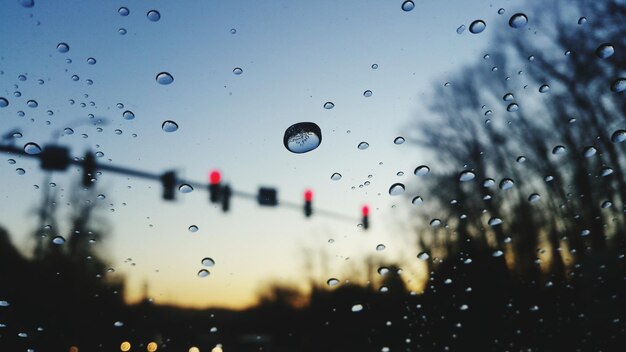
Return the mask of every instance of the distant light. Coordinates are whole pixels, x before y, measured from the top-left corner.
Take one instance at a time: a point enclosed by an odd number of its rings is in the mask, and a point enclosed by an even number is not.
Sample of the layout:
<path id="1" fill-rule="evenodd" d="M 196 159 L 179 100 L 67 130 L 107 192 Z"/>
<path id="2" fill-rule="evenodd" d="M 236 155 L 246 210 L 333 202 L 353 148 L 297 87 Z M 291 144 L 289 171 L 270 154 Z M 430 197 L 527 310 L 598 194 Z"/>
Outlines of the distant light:
<path id="1" fill-rule="evenodd" d="M 194 346 L 194 347 L 189 348 L 188 352 L 200 352 L 199 348 Z"/>
<path id="2" fill-rule="evenodd" d="M 313 195 L 313 191 L 310 189 L 306 189 L 304 193 L 304 197 L 305 201 L 310 202 L 312 201 Z"/>
<path id="3" fill-rule="evenodd" d="M 223 348 L 222 350 L 221 345 L 218 344 L 217 346 L 213 348 L 211 352 L 223 352 Z"/>
<path id="4" fill-rule="evenodd" d="M 69 350 L 69 352 L 79 352 L 79 351 L 78 347 L 74 346 L 71 346 Z"/>
<path id="5" fill-rule="evenodd" d="M 131 346 L 130 342 L 126 341 L 123 341 L 120 346 L 120 350 L 124 352 L 130 351 L 131 347 Z"/>
<path id="6" fill-rule="evenodd" d="M 210 173 L 209 178 L 209 180 L 211 184 L 216 185 L 214 184 L 219 184 L 221 180 L 221 174 L 219 170 L 214 170 Z"/>
<path id="7" fill-rule="evenodd" d="M 156 342 L 149 342 L 147 346 L 147 351 L 149 352 L 153 352 L 157 351 L 158 346 Z"/>
<path id="8" fill-rule="evenodd" d="M 362 208 L 362 215 L 364 216 L 368 216 L 369 214 L 369 207 L 366 205 L 365 204 Z"/>

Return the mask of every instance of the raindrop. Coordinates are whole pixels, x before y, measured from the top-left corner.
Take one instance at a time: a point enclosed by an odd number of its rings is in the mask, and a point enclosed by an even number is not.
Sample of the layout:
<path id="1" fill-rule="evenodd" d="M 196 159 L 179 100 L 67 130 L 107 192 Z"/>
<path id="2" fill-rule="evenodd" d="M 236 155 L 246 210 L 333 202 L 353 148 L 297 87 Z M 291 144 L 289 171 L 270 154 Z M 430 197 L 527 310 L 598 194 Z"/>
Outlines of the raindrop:
<path id="1" fill-rule="evenodd" d="M 400 177 L 404 175 L 404 172 L 403 171 L 399 171 L 395 174 Z"/>
<path id="2" fill-rule="evenodd" d="M 65 243 L 65 239 L 61 236 L 56 236 L 52 239 L 52 243 L 56 245 L 63 245 Z"/>
<path id="3" fill-rule="evenodd" d="M 360 150 L 364 150 L 368 148 L 369 147 L 369 143 L 365 142 L 360 142 L 357 147 Z"/>
<path id="4" fill-rule="evenodd" d="M 283 140 L 284 145 L 290 152 L 299 154 L 308 152 L 314 150 L 320 145 L 322 138 L 321 130 L 317 124 L 310 122 L 301 122 L 293 125 L 286 129 Z"/>
<path id="5" fill-rule="evenodd" d="M 524 156 L 519 156 L 516 160 L 517 163 L 523 163 L 528 159 Z"/>
<path id="6" fill-rule="evenodd" d="M 174 80 L 173 76 L 170 73 L 166 72 L 162 72 L 158 74 L 157 73 L 156 80 L 157 82 L 162 85 L 167 85 L 171 84 Z"/>
<path id="7" fill-rule="evenodd" d="M 116 321 L 115 323 L 114 321 L 114 326 L 117 327 L 123 327 L 124 325 L 125 324 L 121 321 Z"/>
<path id="8" fill-rule="evenodd" d="M 528 201 L 532 203 L 539 201 L 541 198 L 541 196 L 540 195 L 536 193 L 532 193 L 528 198 Z"/>
<path id="9" fill-rule="evenodd" d="M 373 69 L 378 69 L 378 64 L 372 64 L 371 67 Z"/>
<path id="10" fill-rule="evenodd" d="M 371 97 L 373 94 L 371 90 L 367 90 L 363 92 L 363 96 L 366 97 Z"/>
<path id="11" fill-rule="evenodd" d="M 430 171 L 430 169 L 428 166 L 424 165 L 420 165 L 414 170 L 414 174 L 417 176 L 423 176 L 427 175 Z"/>
<path id="12" fill-rule="evenodd" d="M 412 204 L 418 206 L 422 204 L 423 202 L 423 198 L 421 196 L 417 196 L 412 199 Z"/>
<path id="13" fill-rule="evenodd" d="M 464 170 L 466 171 L 462 171 L 459 175 L 459 181 L 464 182 L 470 181 L 474 179 L 476 175 L 475 174 L 474 172 L 469 170 Z"/>
<path id="14" fill-rule="evenodd" d="M 28 100 L 27 102 L 27 106 L 31 108 L 35 108 L 39 106 L 38 105 L 37 101 L 33 100 Z"/>
<path id="15" fill-rule="evenodd" d="M 504 14 L 505 13 L 505 9 L 504 8 L 500 8 L 497 13 L 500 15 Z"/>
<path id="16" fill-rule="evenodd" d="M 240 75 L 244 72 L 243 71 L 241 68 L 237 67 L 233 69 L 233 73 L 236 75 Z"/>
<path id="17" fill-rule="evenodd" d="M 118 32 L 121 35 L 125 35 L 127 32 L 128 31 L 124 28 L 120 28 L 119 27 Z"/>
<path id="18" fill-rule="evenodd" d="M 67 53 L 69 50 L 70 49 L 68 44 L 62 42 L 58 44 L 57 47 L 58 52 L 63 53 Z"/>
<path id="19" fill-rule="evenodd" d="M 114 133 L 117 135 L 120 135 L 124 132 L 120 129 L 116 129 L 115 131 L 114 129 Z"/>
<path id="20" fill-rule="evenodd" d="M 151 10 L 149 11 L 148 11 L 146 16 L 150 21 L 155 22 L 159 21 L 161 17 L 160 13 L 156 10 Z"/>
<path id="21" fill-rule="evenodd" d="M 578 25 L 583 25 L 587 23 L 587 18 L 585 17 L 580 17 L 578 20 Z"/>
<path id="22" fill-rule="evenodd" d="M 194 225 L 192 225 L 188 227 L 188 230 L 193 233 L 197 232 L 199 230 L 198 226 Z"/>
<path id="23" fill-rule="evenodd" d="M 334 104 L 333 102 L 328 102 L 324 103 L 323 107 L 328 110 L 333 109 L 335 105 Z"/>
<path id="24" fill-rule="evenodd" d="M 495 184 L 495 180 L 491 178 L 486 178 L 483 182 L 483 187 L 488 188 L 493 187 Z"/>
<path id="25" fill-rule="evenodd" d="M 539 87 L 539 92 L 542 93 L 546 93 L 550 90 L 550 86 L 546 84 L 544 84 Z"/>
<path id="26" fill-rule="evenodd" d="M 494 227 L 502 224 L 502 220 L 500 218 L 496 217 L 493 217 L 488 220 L 488 225 L 492 227 Z"/>
<path id="27" fill-rule="evenodd" d="M 508 112 L 515 112 L 519 110 L 519 105 L 515 103 L 512 103 L 508 105 L 506 109 L 507 109 Z"/>
<path id="28" fill-rule="evenodd" d="M 470 307 L 466 304 L 463 304 L 458 308 L 462 311 L 464 311 L 468 309 Z"/>
<path id="29" fill-rule="evenodd" d="M 618 78 L 612 83 L 610 88 L 613 92 L 617 93 L 624 92 L 622 91 L 626 90 L 626 78 Z"/>
<path id="30" fill-rule="evenodd" d="M 423 261 L 425 261 L 429 259 L 430 257 L 428 253 L 426 252 L 420 252 L 417 256 L 417 258 Z"/>
<path id="31" fill-rule="evenodd" d="M 128 16 L 130 12 L 128 8 L 124 7 L 120 7 L 118 10 L 118 14 L 122 16 Z"/>
<path id="32" fill-rule="evenodd" d="M 236 35 L 237 31 L 235 28 L 231 28 L 230 31 L 230 33 L 234 35 L 235 33 Z"/>
<path id="33" fill-rule="evenodd" d="M 457 26 L 456 33 L 460 35 L 461 34 L 465 31 L 466 27 L 464 24 L 462 25 L 458 27 Z"/>
<path id="34" fill-rule="evenodd" d="M 41 148 L 38 144 L 32 142 L 28 142 L 30 143 L 25 144 L 24 148 L 23 148 L 26 153 L 31 155 L 35 155 L 41 153 L 42 149 Z"/>
<path id="35" fill-rule="evenodd" d="M 79 76 L 77 75 L 72 75 L 71 78 L 73 81 L 77 81 L 79 80 Z"/>
<path id="36" fill-rule="evenodd" d="M 626 130 L 622 129 L 619 129 L 614 132 L 611 137 L 611 141 L 614 143 L 621 143 L 625 141 L 626 139 Z"/>
<path id="37" fill-rule="evenodd" d="M 469 27 L 469 31 L 474 34 L 477 34 L 483 32 L 486 27 L 486 25 L 484 21 L 482 20 L 476 20 L 472 22 Z"/>
<path id="38" fill-rule="evenodd" d="M 104 194 L 100 194 L 97 196 L 98 197 L 96 198 L 101 200 L 106 198 L 106 197 Z"/>
<path id="39" fill-rule="evenodd" d="M 497 250 L 493 252 L 492 255 L 494 257 L 500 257 L 504 254 L 501 250 Z"/>
<path id="40" fill-rule="evenodd" d="M 506 190 L 510 189 L 514 187 L 514 182 L 512 179 L 508 178 L 505 178 L 500 182 L 499 187 L 502 190 Z"/>
<path id="41" fill-rule="evenodd" d="M 514 99 L 514 95 L 511 93 L 507 93 L 503 96 L 503 100 L 506 101 L 513 101 Z"/>
<path id="42" fill-rule="evenodd" d="M 407 0 L 402 3 L 401 7 L 403 11 L 408 12 L 414 9 L 415 5 L 413 1 L 411 0 Z"/>
<path id="43" fill-rule="evenodd" d="M 0 307 L 6 307 L 10 306 L 9 302 L 5 300 L 0 300 Z"/>
<path id="44" fill-rule="evenodd" d="M 20 5 L 26 8 L 32 8 L 35 4 L 34 0 L 19 0 Z"/>
<path id="45" fill-rule="evenodd" d="M 9 105 L 9 101 L 5 98 L 4 97 L 0 97 L 0 108 L 3 108 L 8 106 Z"/>
<path id="46" fill-rule="evenodd" d="M 16 171 L 17 174 L 19 175 L 23 175 L 27 172 L 22 168 L 17 168 Z"/>
<path id="47" fill-rule="evenodd" d="M 169 120 L 167 120 L 162 123 L 162 130 L 166 132 L 173 132 L 177 131 L 179 127 L 177 123 L 173 121 Z"/>
<path id="48" fill-rule="evenodd" d="M 327 280 L 327 285 L 330 287 L 332 287 L 337 285 L 341 282 L 337 279 L 335 278 L 331 278 Z"/>
<path id="49" fill-rule="evenodd" d="M 87 59 L 87 63 L 90 65 L 95 65 L 97 61 L 96 60 L 95 58 L 91 57 Z"/>
<path id="50" fill-rule="evenodd" d="M 356 304 L 351 307 L 352 312 L 359 312 L 363 310 L 363 305 L 359 304 Z M 406 2 L 411 2 L 411 4 L 413 3 L 410 0 Z M 404 10 L 407 11 L 409 10 Z"/>
<path id="51" fill-rule="evenodd" d="M 188 184 L 183 184 L 179 186 L 179 192 L 180 192 L 185 194 L 190 193 L 194 190 L 192 186 Z"/>
<path id="52" fill-rule="evenodd" d="M 389 195 L 394 196 L 400 195 L 404 193 L 405 189 L 405 188 L 404 184 L 400 183 L 394 183 L 389 189 Z"/>
<path id="53" fill-rule="evenodd" d="M 74 130 L 71 128 L 65 128 L 64 130 L 64 134 L 66 135 L 70 135 L 74 134 Z"/>
<path id="54" fill-rule="evenodd" d="M 525 14 L 521 13 L 516 13 L 510 18 L 509 22 L 509 26 L 513 28 L 519 28 L 523 27 L 527 24 L 528 20 L 527 16 Z"/>
<path id="55" fill-rule="evenodd" d="M 615 50 L 613 46 L 609 43 L 603 43 L 596 49 L 595 53 L 599 58 L 606 59 L 610 57 L 614 54 Z"/>
<path id="56" fill-rule="evenodd" d="M 611 201 L 604 201 L 603 203 L 602 201 L 601 208 L 605 209 L 609 208 L 613 205 Z"/>
<path id="57" fill-rule="evenodd" d="M 597 153 L 597 149 L 593 146 L 586 146 L 583 151 L 583 155 L 588 158 L 593 156 Z"/>
<path id="58" fill-rule="evenodd" d="M 383 244 L 379 244 L 376 246 L 376 250 L 378 251 L 382 251 L 386 249 L 386 246 Z"/>
<path id="59" fill-rule="evenodd" d="M 13 159 L 8 159 L 8 163 L 14 165 L 12 164 L 16 164 L 16 161 Z"/>
<path id="60" fill-rule="evenodd" d="M 441 226 L 442 223 L 441 220 L 437 219 L 432 219 L 434 220 L 431 220 L 429 224 L 430 224 L 431 227 L 437 227 Z"/>
<path id="61" fill-rule="evenodd" d="M 201 262 L 203 266 L 209 267 L 213 267 L 215 265 L 215 261 L 211 258 L 209 257 L 203 258 Z"/>
<path id="62" fill-rule="evenodd" d="M 198 271 L 197 276 L 203 278 L 207 277 L 211 274 L 210 273 L 209 271 L 205 269 L 202 269 Z"/>
<path id="63" fill-rule="evenodd" d="M 131 120 L 135 118 L 135 116 L 133 112 L 129 110 L 125 110 L 122 115 L 124 119 L 129 120 Z"/>
<path id="64" fill-rule="evenodd" d="M 331 180 L 336 181 L 341 180 L 342 176 L 341 174 L 337 173 L 333 173 L 331 176 Z"/>
<path id="65" fill-rule="evenodd" d="M 400 136 L 399 136 L 394 139 L 394 144 L 399 145 L 404 143 L 405 142 L 405 138 Z"/>
<path id="66" fill-rule="evenodd" d="M 614 172 L 612 168 L 608 167 L 603 167 L 600 172 L 600 176 L 605 177 L 610 175 Z"/>
<path id="67" fill-rule="evenodd" d="M 561 145 L 558 145 L 553 148 L 552 153 L 554 155 L 560 155 L 565 153 L 566 149 L 565 147 Z"/>
<path id="68" fill-rule="evenodd" d="M 24 75 L 19 75 L 18 78 L 18 80 L 22 81 L 26 81 L 27 79 L 28 78 Z"/>

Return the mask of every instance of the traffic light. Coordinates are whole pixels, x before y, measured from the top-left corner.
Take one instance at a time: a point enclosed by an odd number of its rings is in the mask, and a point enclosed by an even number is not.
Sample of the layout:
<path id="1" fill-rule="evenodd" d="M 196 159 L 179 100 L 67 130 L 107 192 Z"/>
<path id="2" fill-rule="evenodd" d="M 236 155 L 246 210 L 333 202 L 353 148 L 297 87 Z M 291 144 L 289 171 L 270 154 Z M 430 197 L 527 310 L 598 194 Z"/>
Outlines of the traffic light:
<path id="1" fill-rule="evenodd" d="M 96 170 L 96 162 L 95 157 L 91 152 L 86 152 L 84 159 L 82 163 L 83 172 L 82 179 L 82 183 L 84 187 L 91 187 L 93 182 L 92 181 L 94 178 Z"/>
<path id="2" fill-rule="evenodd" d="M 367 230 L 369 226 L 369 207 L 366 205 L 365 204 L 362 208 L 362 224 L 364 229 Z"/>
<path id="3" fill-rule="evenodd" d="M 54 170 L 63 171 L 67 169 L 70 163 L 69 149 L 65 147 L 53 146 L 46 146 L 40 155 L 41 167 L 45 170 Z"/>
<path id="4" fill-rule="evenodd" d="M 266 206 L 277 206 L 278 204 L 277 194 L 277 190 L 273 188 L 261 187 L 259 190 L 257 198 L 259 205 Z"/>
<path id="5" fill-rule="evenodd" d="M 312 203 L 313 193 L 311 189 L 307 189 L 304 193 L 304 201 L 305 199 L 304 208 L 304 213 L 306 217 L 310 217 L 312 214 Z"/>
<path id="6" fill-rule="evenodd" d="M 222 188 L 220 184 L 221 180 L 221 174 L 219 170 L 213 170 L 209 175 L 209 189 L 210 201 L 213 203 L 219 203 L 222 197 Z"/>
<path id="7" fill-rule="evenodd" d="M 221 195 L 222 199 L 221 198 L 222 204 L 222 208 L 223 212 L 225 212 L 229 211 L 230 205 L 230 198 L 232 194 L 232 190 L 229 185 L 225 185 L 226 186 L 223 186 L 221 191 L 222 193 Z"/>
<path id="8" fill-rule="evenodd" d="M 171 201 L 175 199 L 176 176 L 176 173 L 173 171 L 168 171 L 161 176 L 161 181 L 163 188 L 163 199 Z"/>

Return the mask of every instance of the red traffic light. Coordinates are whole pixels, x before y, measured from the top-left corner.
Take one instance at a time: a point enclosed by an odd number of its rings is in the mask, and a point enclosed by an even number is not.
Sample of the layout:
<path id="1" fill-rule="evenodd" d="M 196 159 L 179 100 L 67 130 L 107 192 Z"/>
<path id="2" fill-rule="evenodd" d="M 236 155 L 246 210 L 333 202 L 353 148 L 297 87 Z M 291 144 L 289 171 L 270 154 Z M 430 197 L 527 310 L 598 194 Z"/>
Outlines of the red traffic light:
<path id="1" fill-rule="evenodd" d="M 221 179 L 221 174 L 219 170 L 212 170 L 209 176 L 209 180 L 210 184 L 215 185 L 220 183 Z"/>
<path id="2" fill-rule="evenodd" d="M 366 217 L 369 215 L 369 207 L 366 205 L 365 204 L 362 208 L 362 214 L 365 218 Z"/>
<path id="3" fill-rule="evenodd" d="M 304 198 L 306 202 L 311 202 L 313 197 L 313 191 L 310 189 L 306 189 L 304 193 Z"/>

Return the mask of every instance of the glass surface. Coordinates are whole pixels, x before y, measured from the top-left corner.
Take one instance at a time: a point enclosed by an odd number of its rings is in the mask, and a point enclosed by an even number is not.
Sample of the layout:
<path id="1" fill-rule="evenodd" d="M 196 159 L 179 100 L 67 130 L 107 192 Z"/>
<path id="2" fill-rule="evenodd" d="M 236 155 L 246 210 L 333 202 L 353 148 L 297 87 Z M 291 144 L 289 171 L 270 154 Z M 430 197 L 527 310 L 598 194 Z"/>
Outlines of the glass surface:
<path id="1" fill-rule="evenodd" d="M 328 1 L 69 1 L 7 0 L 0 14 L 0 351 L 473 351 L 609 351 L 625 344 L 626 120 L 626 0 Z"/>

